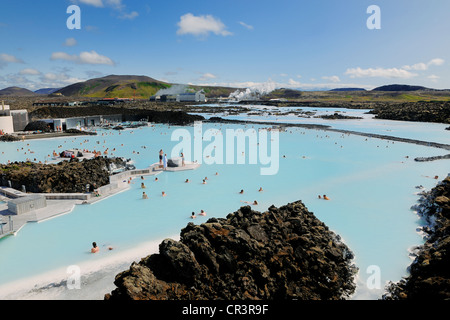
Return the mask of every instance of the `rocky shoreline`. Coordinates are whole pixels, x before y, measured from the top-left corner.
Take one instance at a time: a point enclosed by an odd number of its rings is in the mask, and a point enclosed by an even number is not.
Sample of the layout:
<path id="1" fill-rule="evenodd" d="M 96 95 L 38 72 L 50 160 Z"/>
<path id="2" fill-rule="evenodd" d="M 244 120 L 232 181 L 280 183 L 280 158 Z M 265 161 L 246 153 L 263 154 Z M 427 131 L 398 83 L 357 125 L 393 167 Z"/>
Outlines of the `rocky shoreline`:
<path id="1" fill-rule="evenodd" d="M 296 101 L 241 101 L 239 104 L 243 106 L 250 104 L 270 105 L 280 107 L 286 107 L 301 106 L 319 108 L 336 108 L 359 109 L 372 109 L 371 114 L 375 114 L 376 118 L 381 119 L 420 122 L 450 123 L 450 102 L 446 101 L 417 101 L 405 102 L 375 101 L 356 102 L 348 101 L 317 101 L 298 100 Z"/>
<path id="2" fill-rule="evenodd" d="M 391 283 L 387 288 L 387 293 L 382 298 L 386 300 L 450 300 L 450 194 L 450 175 L 430 191 L 423 193 L 418 205 L 411 208 L 416 211 L 426 224 L 421 230 L 426 241 L 425 244 L 417 249 L 417 255 L 410 267 L 410 275 L 397 283 Z"/>
<path id="3" fill-rule="evenodd" d="M 98 158 L 79 160 L 75 158 L 68 161 L 62 161 L 57 164 L 42 164 L 30 162 L 17 162 L 6 165 L 0 163 L 0 186 L 11 187 L 17 190 L 21 190 L 24 185 L 27 192 L 36 193 L 82 193 L 86 192 L 86 185 L 89 184 L 92 192 L 94 188 L 98 188 L 109 184 L 109 178 L 111 174 L 110 167 L 119 168 L 126 168 L 126 161 L 121 158 L 116 158 L 98 157 Z"/>
<path id="4" fill-rule="evenodd" d="M 352 263 L 353 255 L 349 248 L 340 241 L 340 237 L 331 231 L 307 209 L 300 200 L 278 208 L 272 206 L 264 213 L 253 211 L 249 205 L 224 218 L 212 218 L 202 225 L 188 224 L 181 232 L 180 242 L 168 238 L 159 245 L 159 253 L 145 257 L 138 263 L 133 263 L 128 270 L 117 275 L 114 283 L 118 287 L 105 297 L 106 300 L 272 300 L 296 299 L 303 300 L 339 300 L 348 298 L 355 290 L 354 276 L 357 270 Z"/>
<path id="5" fill-rule="evenodd" d="M 149 122 L 177 125 L 186 125 L 198 121 L 205 120 L 201 115 L 192 115 L 182 111 L 168 111 L 132 108 L 121 106 L 108 106 L 96 105 L 94 106 L 66 107 L 41 107 L 30 112 L 30 119 L 35 120 L 58 118 L 63 118 L 80 117 L 100 115 L 109 115 L 122 114 L 122 121 L 140 121 L 144 119 Z"/>

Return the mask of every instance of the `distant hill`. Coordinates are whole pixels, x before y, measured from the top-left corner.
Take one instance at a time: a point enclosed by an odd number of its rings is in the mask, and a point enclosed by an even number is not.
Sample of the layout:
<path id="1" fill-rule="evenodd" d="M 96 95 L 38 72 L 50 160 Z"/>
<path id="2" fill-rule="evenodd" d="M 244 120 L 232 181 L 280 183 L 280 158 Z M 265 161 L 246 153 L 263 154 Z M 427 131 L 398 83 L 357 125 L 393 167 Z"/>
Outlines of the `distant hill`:
<path id="1" fill-rule="evenodd" d="M 56 91 L 55 93 L 60 93 L 65 96 L 80 97 L 109 98 L 145 98 L 147 99 L 161 89 L 167 88 L 171 86 L 170 84 L 145 76 L 119 75 L 110 75 L 105 77 L 92 79 L 87 81 L 73 84 Z"/>
<path id="2" fill-rule="evenodd" d="M 391 85 L 386 85 L 378 87 L 372 90 L 373 91 L 411 91 L 430 90 L 434 90 L 432 89 L 421 86 L 402 85 L 398 84 L 393 84 Z"/>
<path id="3" fill-rule="evenodd" d="M 1 90 L 0 91 L 0 96 L 34 96 L 39 95 L 27 89 L 18 87 L 9 87 Z"/>
<path id="4" fill-rule="evenodd" d="M 62 88 L 44 88 L 34 91 L 35 93 L 40 94 L 51 94 L 61 89 Z"/>
<path id="5" fill-rule="evenodd" d="M 277 89 L 265 95 L 264 95 L 263 99 L 267 100 L 274 99 L 282 99 L 280 98 L 287 99 L 299 99 L 302 95 L 302 91 L 298 90 L 282 88 L 281 89 Z"/>
<path id="6" fill-rule="evenodd" d="M 171 88 L 174 84 L 164 82 L 146 76 L 126 75 L 110 75 L 105 77 L 92 79 L 87 81 L 73 84 L 55 91 L 55 93 L 60 93 L 64 96 L 69 97 L 82 97 L 105 98 L 125 98 L 148 99 L 159 91 L 163 89 Z M 206 86 L 199 86 L 177 85 L 184 88 L 189 91 L 193 91 L 204 90 L 207 98 L 214 98 L 223 96 L 228 97 L 237 88 Z"/>
<path id="7" fill-rule="evenodd" d="M 362 88 L 338 88 L 334 89 L 328 91 L 338 92 L 355 91 L 366 91 L 366 89 Z"/>

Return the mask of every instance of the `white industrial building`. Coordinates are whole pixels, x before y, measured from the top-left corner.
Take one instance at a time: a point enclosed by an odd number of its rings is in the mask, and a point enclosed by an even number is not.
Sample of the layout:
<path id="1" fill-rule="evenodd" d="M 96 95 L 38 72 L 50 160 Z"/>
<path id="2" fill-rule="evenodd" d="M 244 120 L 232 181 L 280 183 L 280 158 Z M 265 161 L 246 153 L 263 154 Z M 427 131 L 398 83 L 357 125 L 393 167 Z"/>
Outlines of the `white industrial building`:
<path id="1" fill-rule="evenodd" d="M 205 94 L 203 90 L 197 92 L 193 93 L 168 94 L 151 96 L 149 100 L 151 101 L 170 102 L 207 102 Z"/>
<path id="2" fill-rule="evenodd" d="M 13 119 L 11 115 L 10 114 L 9 106 L 6 105 L 6 107 L 3 103 L 0 107 L 0 134 L 10 134 L 14 132 L 13 123 Z"/>
<path id="3" fill-rule="evenodd" d="M 118 124 L 122 122 L 122 114 L 117 114 L 113 115 L 102 115 L 92 116 L 78 117 L 58 119 L 44 119 L 40 121 L 48 123 L 53 130 L 58 131 L 64 131 L 70 129 L 78 129 L 78 130 L 89 127 L 93 127 L 98 126 L 110 124 Z"/>
<path id="4" fill-rule="evenodd" d="M 177 95 L 177 102 L 206 102 L 206 97 L 202 89 L 201 91 L 200 91 L 193 93 L 184 93 Z"/>
<path id="5" fill-rule="evenodd" d="M 10 110 L 10 105 L 5 105 L 2 100 L 0 107 L 0 134 L 11 134 L 15 132 L 21 131 L 25 128 L 28 123 L 28 110 Z"/>

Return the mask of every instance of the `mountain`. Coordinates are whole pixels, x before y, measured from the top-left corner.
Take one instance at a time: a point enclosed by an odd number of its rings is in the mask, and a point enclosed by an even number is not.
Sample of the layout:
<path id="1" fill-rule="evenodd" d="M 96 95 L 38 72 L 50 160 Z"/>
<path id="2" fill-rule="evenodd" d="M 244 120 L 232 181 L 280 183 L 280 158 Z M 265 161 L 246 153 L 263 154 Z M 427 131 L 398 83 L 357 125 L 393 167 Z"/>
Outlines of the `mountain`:
<path id="1" fill-rule="evenodd" d="M 302 95 L 302 91 L 298 90 L 282 88 L 274 90 L 273 91 L 267 94 L 262 97 L 266 100 L 275 99 L 296 99 L 301 98 Z"/>
<path id="2" fill-rule="evenodd" d="M 92 79 L 87 81 L 73 84 L 55 91 L 55 93 L 60 93 L 67 97 L 82 97 L 105 98 L 125 98 L 148 99 L 162 89 L 168 89 L 174 86 L 184 88 L 188 91 L 195 91 L 204 90 L 205 94 L 208 98 L 213 98 L 222 96 L 227 97 L 233 92 L 237 90 L 237 88 L 207 86 L 198 86 L 178 85 L 164 82 L 146 76 L 126 75 L 110 75 L 105 77 Z"/>
<path id="3" fill-rule="evenodd" d="M 171 86 L 170 84 L 145 76 L 119 75 L 110 75 L 105 77 L 92 79 L 87 81 L 73 84 L 58 90 L 54 93 L 60 93 L 66 97 L 70 96 L 104 98 L 145 98 L 147 99 L 161 89 L 167 88 Z"/>
<path id="4" fill-rule="evenodd" d="M 392 84 L 390 85 L 386 85 L 378 87 L 372 90 L 373 91 L 411 91 L 430 90 L 434 90 L 432 89 L 421 86 L 402 85 L 400 84 Z"/>
<path id="5" fill-rule="evenodd" d="M 34 96 L 38 95 L 38 94 L 27 89 L 18 87 L 10 87 L 0 90 L 0 96 Z"/>
<path id="6" fill-rule="evenodd" d="M 34 91 L 35 93 L 40 94 L 47 94 L 45 95 L 51 94 L 61 89 L 62 88 L 44 88 Z"/>
<path id="7" fill-rule="evenodd" d="M 366 89 L 362 88 L 338 88 L 334 89 L 328 91 L 339 92 L 356 91 L 366 91 Z"/>

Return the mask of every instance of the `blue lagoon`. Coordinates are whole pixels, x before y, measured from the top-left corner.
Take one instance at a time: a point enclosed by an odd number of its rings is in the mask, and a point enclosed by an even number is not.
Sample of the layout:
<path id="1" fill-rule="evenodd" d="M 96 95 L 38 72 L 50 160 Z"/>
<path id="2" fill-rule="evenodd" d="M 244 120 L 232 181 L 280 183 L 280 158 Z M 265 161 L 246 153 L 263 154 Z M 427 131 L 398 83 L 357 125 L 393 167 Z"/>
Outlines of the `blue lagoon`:
<path id="1" fill-rule="evenodd" d="M 412 262 L 408 249 L 422 243 L 422 237 L 415 231 L 421 222 L 410 208 L 418 199 L 416 186 L 421 185 L 427 189 L 434 187 L 437 181 L 431 177 L 438 176 L 443 179 L 448 173 L 448 160 L 421 163 L 413 161 L 415 157 L 447 154 L 446 150 L 321 130 L 286 127 L 279 135 L 279 170 L 277 174 L 264 176 L 260 174 L 260 165 L 245 164 L 203 164 L 198 170 L 160 173 L 156 182 L 154 177 L 146 176 L 144 181 L 149 199 L 142 200 L 141 178 L 133 180 L 128 190 L 91 205 L 79 205 L 71 213 L 37 224 L 28 224 L 15 236 L 0 240 L 0 298 L 102 299 L 104 295 L 114 289 L 113 281 L 116 274 L 128 268 L 131 262 L 156 252 L 159 244 L 165 238 L 177 238 L 181 228 L 192 222 L 200 224 L 212 217 L 224 217 L 256 199 L 258 203 L 253 209 L 264 212 L 271 205 L 279 206 L 301 199 L 309 209 L 343 239 L 355 255 L 355 264 L 359 269 L 355 299 L 378 299 L 387 281 L 397 281 L 407 274 L 407 267 Z M 157 162 L 160 148 L 169 153 L 179 141 L 171 141 L 171 134 L 177 127 L 155 125 L 137 129 L 121 131 L 98 131 L 98 136 L 35 140 L 2 144 L 0 162 L 26 160 L 46 161 L 53 151 L 71 148 L 105 150 L 115 150 L 108 155 L 131 158 L 139 170 Z M 83 278 L 81 290 L 68 290 L 65 283 L 68 277 L 67 268 L 74 265 L 79 267 Z M 211 128 L 223 131 L 228 128 L 234 129 L 265 128 L 265 124 L 233 124 L 203 123 L 203 129 Z M 379 267 L 382 287 L 373 289 L 367 286 L 371 266 Z M 100 245 L 100 255 L 89 254 L 93 240 Z M 208 216 L 190 220 L 190 213 L 205 210 Z M 441 130 L 440 139 L 448 142 L 448 137 Z M 323 201 L 317 197 L 326 194 L 331 201 Z M 398 122 L 392 129 L 401 128 L 405 123 Z M 346 128 L 358 125 L 353 121 Z M 161 197 L 162 191 L 166 191 L 167 197 Z M 207 176 L 207 184 L 201 183 Z M 427 129 L 417 126 L 418 131 Z M 234 153 L 238 157 L 247 155 Z"/>

